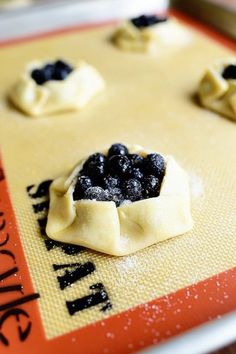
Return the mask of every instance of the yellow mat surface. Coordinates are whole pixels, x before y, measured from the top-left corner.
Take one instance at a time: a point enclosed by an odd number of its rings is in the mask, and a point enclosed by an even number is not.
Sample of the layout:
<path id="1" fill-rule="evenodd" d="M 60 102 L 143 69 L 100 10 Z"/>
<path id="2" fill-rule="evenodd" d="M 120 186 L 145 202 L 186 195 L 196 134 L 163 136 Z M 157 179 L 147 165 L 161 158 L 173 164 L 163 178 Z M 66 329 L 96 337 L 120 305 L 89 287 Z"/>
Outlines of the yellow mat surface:
<path id="1" fill-rule="evenodd" d="M 15 211 L 26 256 L 34 286 L 41 295 L 39 303 L 46 336 L 52 338 L 130 308 L 136 305 L 164 295 L 228 269 L 236 265 L 236 181 L 236 124 L 198 106 L 194 97 L 198 82 L 206 67 L 217 59 L 232 56 L 232 52 L 201 35 L 193 32 L 191 42 L 185 49 L 152 57 L 141 54 L 124 53 L 114 47 L 107 39 L 113 31 L 113 25 L 41 39 L 0 49 L 1 66 L 0 85 L 0 133 L 1 151 Z M 35 199 L 28 195 L 36 193 L 38 185 L 45 180 L 53 179 L 66 172 L 81 158 L 93 152 L 102 150 L 114 142 L 138 144 L 162 153 L 173 155 L 189 173 L 192 189 L 192 212 L 195 224 L 193 230 L 187 234 L 149 248 L 127 257 L 115 258 L 87 250 L 69 256 L 59 247 L 47 250 L 37 219 L 43 219 L 46 211 L 31 207 L 47 199 L 43 196 Z M 97 68 L 107 82 L 107 89 L 97 97 L 81 112 L 72 112 L 35 119 L 26 117 L 7 102 L 6 96 L 26 63 L 32 60 L 48 58 L 83 59 Z M 103 285 L 109 299 L 103 303 L 109 307 L 104 312 L 95 306 L 70 316 L 65 302 L 87 295 L 91 286 L 98 283 Z M 61 291 L 58 279 L 66 271 L 52 265 L 90 262 L 94 270 L 79 281 Z"/>

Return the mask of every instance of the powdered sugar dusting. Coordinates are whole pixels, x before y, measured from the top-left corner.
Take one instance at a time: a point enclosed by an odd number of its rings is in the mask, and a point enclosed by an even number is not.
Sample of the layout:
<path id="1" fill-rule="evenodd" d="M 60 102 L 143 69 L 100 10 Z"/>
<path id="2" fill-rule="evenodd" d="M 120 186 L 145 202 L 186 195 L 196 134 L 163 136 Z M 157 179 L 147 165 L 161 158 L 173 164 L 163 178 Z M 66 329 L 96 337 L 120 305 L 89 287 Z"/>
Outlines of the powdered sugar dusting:
<path id="1" fill-rule="evenodd" d="M 123 205 L 128 205 L 132 203 L 131 201 L 126 199 L 127 200 L 122 201 L 120 205 L 125 206 Z"/>
<path id="2" fill-rule="evenodd" d="M 188 173 L 189 177 L 190 186 L 191 196 L 193 200 L 194 200 L 198 199 L 203 196 L 204 192 L 204 185 L 202 179 L 197 175 L 191 172 Z"/>
<path id="3" fill-rule="evenodd" d="M 137 261 L 136 263 L 135 257 L 129 256 L 126 257 L 121 259 L 116 263 L 117 270 L 121 273 L 124 273 L 130 271 L 128 270 L 134 269 L 137 265 Z"/>

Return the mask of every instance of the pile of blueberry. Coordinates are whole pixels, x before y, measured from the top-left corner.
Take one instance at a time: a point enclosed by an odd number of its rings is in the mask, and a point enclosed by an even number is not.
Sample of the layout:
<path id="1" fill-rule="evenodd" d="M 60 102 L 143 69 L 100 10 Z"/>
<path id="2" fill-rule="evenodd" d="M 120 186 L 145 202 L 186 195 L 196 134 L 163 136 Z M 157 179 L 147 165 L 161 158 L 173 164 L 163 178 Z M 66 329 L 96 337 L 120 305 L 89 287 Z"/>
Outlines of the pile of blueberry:
<path id="1" fill-rule="evenodd" d="M 159 23 L 166 22 L 168 18 L 166 17 L 160 17 L 153 15 L 141 15 L 141 16 L 131 19 L 132 24 L 138 28 L 143 28 L 151 26 Z"/>
<path id="2" fill-rule="evenodd" d="M 109 148 L 107 156 L 101 153 L 92 154 L 84 163 L 82 169 L 77 177 L 73 197 L 74 200 L 87 199 L 101 201 L 114 201 L 117 207 L 125 201 L 129 201 L 133 202 L 144 199 L 155 197 L 159 196 L 161 184 L 165 173 L 165 163 L 163 157 L 159 154 L 153 153 L 143 157 L 137 154 L 130 154 L 126 146 L 122 144 L 118 143 L 113 145 Z"/>
<path id="3" fill-rule="evenodd" d="M 61 60 L 58 60 L 53 63 L 47 63 L 44 67 L 35 69 L 31 72 L 31 76 L 35 81 L 38 85 L 42 85 L 46 82 L 52 80 L 64 80 L 73 70 L 73 68 L 68 64 Z"/>
<path id="4" fill-rule="evenodd" d="M 228 65 L 224 70 L 222 74 L 223 78 L 228 79 L 236 79 L 236 65 L 234 65 L 230 64 L 232 65 Z"/>

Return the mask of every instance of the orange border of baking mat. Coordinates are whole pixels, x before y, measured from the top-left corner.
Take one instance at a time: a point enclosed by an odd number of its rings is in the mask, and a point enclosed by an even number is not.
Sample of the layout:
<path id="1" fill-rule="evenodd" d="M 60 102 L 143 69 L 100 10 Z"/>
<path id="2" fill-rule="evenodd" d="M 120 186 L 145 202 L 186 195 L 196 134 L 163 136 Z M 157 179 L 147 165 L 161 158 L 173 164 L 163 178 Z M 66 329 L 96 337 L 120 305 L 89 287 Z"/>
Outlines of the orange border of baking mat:
<path id="1" fill-rule="evenodd" d="M 180 290 L 176 292 L 135 307 L 119 314 L 54 339 L 48 341 L 44 334 L 37 303 L 40 294 L 35 293 L 32 284 L 20 240 L 20 236 L 18 231 L 1 160 L 0 161 L 0 266 L 0 337 L 1 353 L 28 354 L 59 354 L 66 351 L 70 354 L 87 353 L 120 353 L 124 354 L 134 352 L 183 332 L 214 318 L 236 309 L 236 267 L 193 285 Z M 229 48 L 236 50 L 236 43 L 195 20 L 175 11 L 170 12 L 184 22 L 201 31 Z M 104 23 L 62 29 L 51 32 L 0 43 L 0 46 L 12 45 L 49 36 L 63 34 L 104 25 Z"/>

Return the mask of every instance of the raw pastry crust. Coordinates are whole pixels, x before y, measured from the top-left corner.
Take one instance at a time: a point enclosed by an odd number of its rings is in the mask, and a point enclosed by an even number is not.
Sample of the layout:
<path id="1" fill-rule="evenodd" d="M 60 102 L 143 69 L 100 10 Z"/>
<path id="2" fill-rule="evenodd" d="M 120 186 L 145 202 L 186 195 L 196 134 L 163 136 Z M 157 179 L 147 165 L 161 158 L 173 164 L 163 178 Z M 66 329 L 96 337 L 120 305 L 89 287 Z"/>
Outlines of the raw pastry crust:
<path id="1" fill-rule="evenodd" d="M 116 30 L 112 37 L 112 40 L 115 45 L 121 49 L 127 51 L 132 51 L 143 52 L 153 54 L 160 52 L 164 48 L 168 47 L 172 49 L 176 48 L 181 47 L 189 43 L 190 39 L 190 35 L 186 31 L 175 19 L 169 19 L 165 22 L 161 22 L 155 25 L 144 28 L 139 29 L 130 21 L 125 22 L 118 28 Z"/>
<path id="2" fill-rule="evenodd" d="M 223 79 L 222 74 L 224 68 L 231 64 L 236 65 L 236 59 L 228 59 L 230 60 L 220 62 L 208 68 L 205 73 L 199 84 L 198 93 L 200 101 L 203 106 L 223 115 L 231 119 L 236 121 L 236 79 Z"/>
<path id="3" fill-rule="evenodd" d="M 165 156 L 166 168 L 166 172 L 162 184 L 160 194 L 158 197 L 143 200 L 128 204 L 123 204 L 117 208 L 114 202 L 104 202 L 85 200 L 73 201 L 73 192 L 77 174 L 80 171 L 85 160 L 82 160 L 74 169 L 71 174 L 57 179 L 51 184 L 50 191 L 50 205 L 46 230 L 47 235 L 54 240 L 83 246 L 112 255 L 121 256 L 129 254 L 137 251 L 153 244 L 184 233 L 192 229 L 193 223 L 190 211 L 190 193 L 187 175 L 171 156 Z M 131 146 L 128 150 L 132 153 L 138 153 L 144 156 L 150 152 L 139 146 Z"/>
<path id="4" fill-rule="evenodd" d="M 98 71 L 90 65 L 84 62 L 80 62 L 75 66 L 73 71 L 69 74 L 65 80 L 59 81 L 52 80 L 47 82 L 42 85 L 38 85 L 31 77 L 31 70 L 44 66 L 49 61 L 39 62 L 35 61 L 27 65 L 26 69 L 10 92 L 9 97 L 12 102 L 20 109 L 27 114 L 33 117 L 69 110 L 78 110 L 83 108 L 93 97 L 104 89 L 105 83 Z"/>

